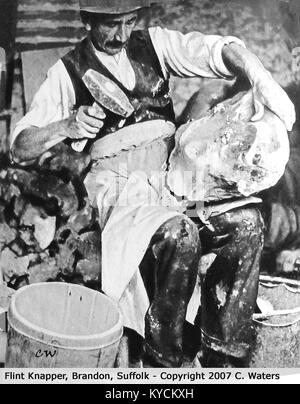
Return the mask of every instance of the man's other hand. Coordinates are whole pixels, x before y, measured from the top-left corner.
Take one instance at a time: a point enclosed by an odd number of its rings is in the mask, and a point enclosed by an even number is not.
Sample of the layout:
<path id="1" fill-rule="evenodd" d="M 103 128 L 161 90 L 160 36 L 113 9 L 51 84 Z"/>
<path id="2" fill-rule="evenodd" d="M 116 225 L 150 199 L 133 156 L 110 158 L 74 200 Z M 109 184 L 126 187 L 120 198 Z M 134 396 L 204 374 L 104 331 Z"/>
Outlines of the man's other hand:
<path id="1" fill-rule="evenodd" d="M 262 74 L 257 76 L 253 84 L 253 96 L 254 100 L 255 114 L 252 119 L 252 121 L 257 121 L 263 118 L 264 112 L 264 107 L 266 106 L 280 118 L 284 123 L 288 131 L 291 131 L 296 120 L 295 108 L 293 104 L 286 93 L 275 80 L 274 80 L 269 72 L 266 71 Z"/>
<path id="2" fill-rule="evenodd" d="M 258 58 L 250 51 L 236 43 L 231 43 L 223 47 L 222 55 L 226 67 L 236 76 L 240 76 L 248 78 L 253 88 L 254 103 L 255 113 L 252 120 L 255 121 L 262 119 L 264 112 L 264 108 L 267 107 L 281 119 L 285 125 L 287 130 L 291 131 L 296 120 L 295 108 L 293 104 L 286 93 L 274 79 L 270 73 L 265 68 Z"/>
<path id="3" fill-rule="evenodd" d="M 104 124 L 103 120 L 105 119 L 106 115 L 103 110 L 98 104 L 94 103 L 93 106 L 81 106 L 77 111 L 68 121 L 68 127 L 67 129 L 68 137 L 72 139 L 85 139 L 89 138 L 91 139 L 95 138 L 103 126 Z"/>

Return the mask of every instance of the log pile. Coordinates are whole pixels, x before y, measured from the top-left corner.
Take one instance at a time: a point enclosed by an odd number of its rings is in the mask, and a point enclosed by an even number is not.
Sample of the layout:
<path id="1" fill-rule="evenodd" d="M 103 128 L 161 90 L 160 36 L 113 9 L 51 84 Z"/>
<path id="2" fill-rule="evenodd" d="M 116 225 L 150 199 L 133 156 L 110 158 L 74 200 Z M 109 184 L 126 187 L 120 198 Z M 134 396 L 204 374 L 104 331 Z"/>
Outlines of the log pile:
<path id="1" fill-rule="evenodd" d="M 69 147 L 62 144 L 45 156 L 34 166 L 24 167 L 11 165 L 6 157 L 1 155 L 0 180 L 0 284 L 5 281 L 8 286 L 17 289 L 25 284 L 49 281 L 65 281 L 83 284 L 87 286 L 99 289 L 100 253 L 100 234 L 95 210 L 90 206 L 82 181 L 82 173 L 89 163 L 89 157 L 72 152 Z"/>

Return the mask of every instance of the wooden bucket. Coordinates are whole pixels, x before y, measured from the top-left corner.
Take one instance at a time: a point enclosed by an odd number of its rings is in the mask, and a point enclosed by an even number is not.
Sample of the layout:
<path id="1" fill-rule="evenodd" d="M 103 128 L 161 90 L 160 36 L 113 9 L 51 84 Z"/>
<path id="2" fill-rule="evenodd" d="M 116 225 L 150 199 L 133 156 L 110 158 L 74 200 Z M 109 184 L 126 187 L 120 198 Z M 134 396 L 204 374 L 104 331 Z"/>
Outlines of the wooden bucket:
<path id="1" fill-rule="evenodd" d="M 259 297 L 271 303 L 274 309 L 273 311 L 262 315 L 255 315 L 253 323 L 256 339 L 251 362 L 250 367 L 257 368 L 300 368 L 300 282 L 279 278 L 274 278 L 270 280 L 266 277 L 261 277 L 259 292 Z"/>
<path id="2" fill-rule="evenodd" d="M 7 348 L 7 335 L 4 331 L 0 330 L 0 364 L 4 364 L 5 363 L 5 359 Z"/>
<path id="3" fill-rule="evenodd" d="M 112 300 L 100 293 L 81 286 L 63 283 L 43 283 L 27 286 L 21 289 L 13 296 L 8 315 L 8 346 L 6 360 L 6 368 L 110 368 L 114 367 L 116 357 L 120 340 L 123 333 L 122 319 L 117 306 Z"/>
<path id="4" fill-rule="evenodd" d="M 7 326 L 7 313 L 8 309 L 12 296 L 15 292 L 15 291 L 11 289 L 4 285 L 0 285 L 0 368 L 5 362 L 5 360 L 7 348 L 7 332 L 6 334 Z"/>

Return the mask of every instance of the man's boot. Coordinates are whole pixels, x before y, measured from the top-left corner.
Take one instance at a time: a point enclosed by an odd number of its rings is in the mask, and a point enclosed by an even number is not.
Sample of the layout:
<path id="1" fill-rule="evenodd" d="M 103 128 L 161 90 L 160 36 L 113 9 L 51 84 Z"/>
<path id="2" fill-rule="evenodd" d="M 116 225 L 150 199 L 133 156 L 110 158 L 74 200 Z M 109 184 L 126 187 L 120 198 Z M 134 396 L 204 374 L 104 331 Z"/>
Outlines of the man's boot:
<path id="1" fill-rule="evenodd" d="M 248 367 L 248 362 L 247 358 L 236 358 L 232 356 L 226 355 L 207 348 L 203 350 L 201 361 L 201 364 L 203 368 L 243 368 Z"/>

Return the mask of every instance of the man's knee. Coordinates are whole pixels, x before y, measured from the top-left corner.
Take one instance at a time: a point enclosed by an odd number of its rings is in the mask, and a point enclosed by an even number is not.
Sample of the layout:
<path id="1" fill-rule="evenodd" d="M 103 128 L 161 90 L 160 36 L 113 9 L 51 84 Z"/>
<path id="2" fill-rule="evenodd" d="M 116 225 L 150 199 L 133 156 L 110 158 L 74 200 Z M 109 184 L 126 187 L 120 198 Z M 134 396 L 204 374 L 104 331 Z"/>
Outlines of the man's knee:
<path id="1" fill-rule="evenodd" d="M 190 251 L 200 255 L 201 247 L 198 228 L 188 217 L 178 216 L 171 219 L 165 223 L 164 227 L 165 239 L 169 241 L 172 245 L 184 252 Z"/>
<path id="2" fill-rule="evenodd" d="M 219 226 L 232 231 L 237 234 L 242 234 L 245 236 L 252 236 L 256 234 L 262 235 L 264 231 L 264 222 L 260 210 L 254 207 L 247 207 L 243 208 L 235 209 L 224 214 L 222 218 L 216 222 L 217 227 Z"/>
<path id="3" fill-rule="evenodd" d="M 264 241 L 264 222 L 260 210 L 256 208 L 246 208 L 242 213 L 242 219 L 239 225 L 239 230 L 241 234 L 244 234 L 245 239 L 257 240 L 258 245 L 262 248 Z"/>

